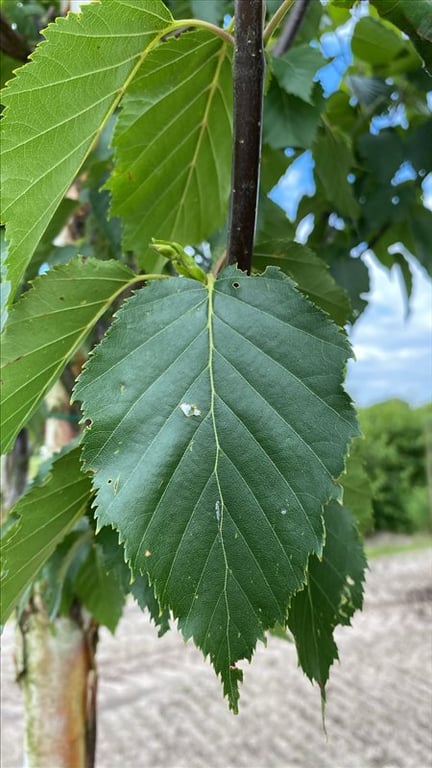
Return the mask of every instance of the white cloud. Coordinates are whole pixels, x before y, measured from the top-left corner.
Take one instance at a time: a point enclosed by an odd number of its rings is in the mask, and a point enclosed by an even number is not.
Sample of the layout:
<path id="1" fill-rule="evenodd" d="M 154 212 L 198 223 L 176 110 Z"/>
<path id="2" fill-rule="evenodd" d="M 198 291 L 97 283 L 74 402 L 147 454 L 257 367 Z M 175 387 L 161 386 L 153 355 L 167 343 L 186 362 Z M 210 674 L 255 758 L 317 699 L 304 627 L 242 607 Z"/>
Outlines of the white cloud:
<path id="1" fill-rule="evenodd" d="M 408 314 L 398 267 L 393 267 L 389 273 L 372 255 L 368 254 L 364 259 L 370 271 L 371 289 L 368 295 L 369 305 L 351 331 L 350 335 L 357 361 L 349 363 L 347 388 L 360 405 L 365 405 L 392 397 L 399 397 L 416 405 L 432 400 L 432 281 L 413 259 L 409 259 L 413 277 L 413 289 Z"/>

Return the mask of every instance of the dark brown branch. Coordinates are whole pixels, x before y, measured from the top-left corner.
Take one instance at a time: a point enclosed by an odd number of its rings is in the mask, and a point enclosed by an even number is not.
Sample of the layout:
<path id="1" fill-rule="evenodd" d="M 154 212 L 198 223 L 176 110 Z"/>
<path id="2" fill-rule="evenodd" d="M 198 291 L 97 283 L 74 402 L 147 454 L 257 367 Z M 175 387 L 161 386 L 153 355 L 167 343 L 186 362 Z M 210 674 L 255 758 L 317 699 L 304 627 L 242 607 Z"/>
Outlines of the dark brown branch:
<path id="1" fill-rule="evenodd" d="M 240 269 L 250 272 L 251 269 L 255 228 L 261 145 L 261 135 L 263 100 L 264 60 L 262 36 L 263 30 L 264 4 L 262 0 L 236 0 L 235 5 L 234 101 L 234 125 L 233 148 L 232 187 L 227 251 L 229 264 L 237 264 Z"/>
<path id="2" fill-rule="evenodd" d="M 4 53 L 13 58 L 23 62 L 27 61 L 31 51 L 23 37 L 14 30 L 13 29 L 2 14 L 0 14 L 0 50 Z"/>
<path id="3" fill-rule="evenodd" d="M 274 57 L 279 57 L 285 53 L 291 47 L 303 21 L 310 3 L 310 0 L 296 0 L 295 4 L 281 33 L 276 43 L 271 52 Z"/>

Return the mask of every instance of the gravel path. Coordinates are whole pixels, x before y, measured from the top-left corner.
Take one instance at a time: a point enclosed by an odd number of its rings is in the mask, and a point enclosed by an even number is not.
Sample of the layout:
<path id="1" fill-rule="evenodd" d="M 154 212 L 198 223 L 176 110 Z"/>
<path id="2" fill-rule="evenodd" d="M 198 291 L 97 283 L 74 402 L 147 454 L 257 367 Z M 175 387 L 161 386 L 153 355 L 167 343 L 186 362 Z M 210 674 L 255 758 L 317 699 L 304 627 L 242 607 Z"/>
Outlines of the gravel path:
<path id="1" fill-rule="evenodd" d="M 238 718 L 229 713 L 211 668 L 191 644 L 185 645 L 175 630 L 159 640 L 154 629 L 135 606 L 129 605 L 115 638 L 103 631 L 99 653 L 100 674 L 98 768 L 432 768 L 432 549 L 373 560 L 368 576 L 365 610 L 354 619 L 353 627 L 337 631 L 341 663 L 334 667 L 328 691 L 327 722 L 328 740 L 322 732 L 319 693 L 296 668 L 295 649 L 288 643 L 271 637 L 267 649 L 260 645 L 251 666 L 246 667 Z M 3 768 L 22 767 L 20 693 L 13 683 L 12 653 L 14 628 L 7 626 L 3 640 L 2 715 Z"/>

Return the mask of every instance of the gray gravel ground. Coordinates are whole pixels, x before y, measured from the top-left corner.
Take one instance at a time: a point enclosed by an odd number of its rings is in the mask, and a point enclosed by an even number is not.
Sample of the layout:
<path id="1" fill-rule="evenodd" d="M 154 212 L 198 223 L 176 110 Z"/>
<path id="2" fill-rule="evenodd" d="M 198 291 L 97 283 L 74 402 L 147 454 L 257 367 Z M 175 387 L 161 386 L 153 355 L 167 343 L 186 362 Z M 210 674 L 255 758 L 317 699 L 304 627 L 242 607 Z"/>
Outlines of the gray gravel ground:
<path id="1" fill-rule="evenodd" d="M 342 628 L 337 634 L 341 663 L 334 667 L 328 691 L 327 724 L 328 740 L 322 732 L 319 693 L 296 668 L 295 648 L 283 641 L 271 637 L 267 649 L 260 645 L 251 666 L 246 665 L 238 718 L 229 713 L 212 670 L 192 644 L 185 645 L 175 630 L 159 640 L 153 627 L 134 605 L 129 605 L 115 637 L 102 633 L 99 654 L 100 674 L 98 768 L 342 768 L 432 768 L 432 549 L 372 560 L 367 583 L 365 611 L 355 617 L 352 628 Z M 3 640 L 2 711 L 3 768 L 22 767 L 22 720 L 19 691 L 13 682 L 13 627 L 7 626 Z"/>

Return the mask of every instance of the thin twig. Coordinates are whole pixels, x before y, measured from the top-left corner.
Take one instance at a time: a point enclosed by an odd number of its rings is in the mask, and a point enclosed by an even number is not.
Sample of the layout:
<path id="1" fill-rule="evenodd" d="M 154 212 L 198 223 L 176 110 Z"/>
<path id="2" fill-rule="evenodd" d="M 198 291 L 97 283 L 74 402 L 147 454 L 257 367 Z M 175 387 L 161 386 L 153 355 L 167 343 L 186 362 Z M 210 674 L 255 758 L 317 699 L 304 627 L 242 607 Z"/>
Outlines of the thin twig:
<path id="1" fill-rule="evenodd" d="M 264 30 L 263 35 L 263 41 L 266 42 L 270 39 L 274 31 L 279 25 L 286 14 L 292 6 L 295 0 L 283 0 L 282 3 L 274 14 L 270 19 Z"/>
<path id="2" fill-rule="evenodd" d="M 236 0 L 235 5 L 234 101 L 234 126 L 233 149 L 232 187 L 227 250 L 229 264 L 238 264 L 239 268 L 250 273 L 252 262 L 260 162 L 264 77 L 263 30 L 264 3 L 260 0 Z"/>
<path id="3" fill-rule="evenodd" d="M 280 35 L 274 47 L 271 52 L 274 57 L 279 57 L 285 53 L 291 47 L 303 21 L 310 3 L 310 0 L 297 0 Z"/>

